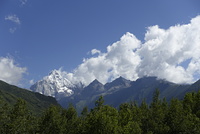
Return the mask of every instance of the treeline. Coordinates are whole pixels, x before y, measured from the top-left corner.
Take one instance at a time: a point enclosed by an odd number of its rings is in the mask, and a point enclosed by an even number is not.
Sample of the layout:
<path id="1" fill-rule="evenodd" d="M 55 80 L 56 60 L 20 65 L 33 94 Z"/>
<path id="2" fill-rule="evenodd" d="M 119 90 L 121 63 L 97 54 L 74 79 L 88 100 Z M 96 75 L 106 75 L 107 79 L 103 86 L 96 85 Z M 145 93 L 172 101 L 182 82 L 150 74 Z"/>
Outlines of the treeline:
<path id="1" fill-rule="evenodd" d="M 100 97 L 95 103 L 95 107 L 89 111 L 86 106 L 83 110 L 79 116 L 76 110 L 73 105 L 69 105 L 67 109 L 65 109 L 56 106 L 52 106 L 45 110 L 41 116 L 37 116 L 33 115 L 27 108 L 25 100 L 19 99 L 13 107 L 9 107 L 5 102 L 1 102 L 0 117 L 0 134 L 36 134 L 34 133 L 42 134 L 200 134 L 200 91 L 196 93 L 187 93 L 183 100 L 173 99 L 168 103 L 165 99 L 159 99 L 159 90 L 156 90 L 153 95 L 152 102 L 149 106 L 144 100 L 139 106 L 134 102 L 124 103 L 117 109 L 113 107 L 108 105 L 104 105 L 103 97 Z"/>

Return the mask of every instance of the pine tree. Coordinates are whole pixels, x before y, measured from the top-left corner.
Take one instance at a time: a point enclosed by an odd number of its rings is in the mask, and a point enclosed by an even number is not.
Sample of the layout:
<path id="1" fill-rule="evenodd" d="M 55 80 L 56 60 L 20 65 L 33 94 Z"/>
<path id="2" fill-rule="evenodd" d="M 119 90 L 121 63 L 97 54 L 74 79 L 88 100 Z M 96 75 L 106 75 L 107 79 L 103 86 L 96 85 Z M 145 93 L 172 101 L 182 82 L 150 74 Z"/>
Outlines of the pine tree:
<path id="1" fill-rule="evenodd" d="M 158 89 L 156 89 L 153 95 L 152 102 L 150 105 L 150 114 L 148 122 L 149 129 L 151 132 L 158 133 L 167 134 L 169 130 L 169 128 L 165 122 L 166 114 L 167 114 L 166 111 L 166 103 L 161 101 L 159 98 L 160 93 Z"/>
<path id="2" fill-rule="evenodd" d="M 96 102 L 96 106 L 88 115 L 86 119 L 87 124 L 86 128 L 87 132 L 85 133 L 100 134 L 115 134 L 117 133 L 118 125 L 118 111 L 114 108 L 107 105 L 103 105 L 103 101 L 104 102 L 102 95 Z"/>
<path id="3" fill-rule="evenodd" d="M 62 119 L 61 112 L 61 108 L 59 107 L 53 106 L 53 105 L 49 107 L 44 113 L 40 119 L 39 124 L 39 128 L 38 132 L 41 133 L 46 134 L 46 133 L 50 134 L 63 133 L 64 130 L 63 129 Z"/>
<path id="4" fill-rule="evenodd" d="M 5 134 L 9 132 L 8 129 L 9 131 L 8 125 L 10 122 L 10 112 L 11 108 L 9 107 L 7 103 L 5 103 L 1 98 L 0 101 L 0 132 L 1 134 Z"/>
<path id="5" fill-rule="evenodd" d="M 17 101 L 17 102 L 11 110 L 9 117 L 10 119 L 10 123 L 9 121 L 7 132 L 10 133 L 20 134 L 23 133 L 34 133 L 35 129 L 35 120 L 34 115 L 33 117 L 31 113 L 28 109 L 25 101 L 24 100 L 19 98 Z"/>
<path id="6" fill-rule="evenodd" d="M 80 123 L 80 121 L 78 117 L 77 112 L 73 105 L 71 104 L 70 103 L 67 109 L 62 111 L 62 121 L 64 125 L 65 133 L 66 134 L 70 134 L 74 133 L 72 134 L 78 133 L 78 127 Z"/>

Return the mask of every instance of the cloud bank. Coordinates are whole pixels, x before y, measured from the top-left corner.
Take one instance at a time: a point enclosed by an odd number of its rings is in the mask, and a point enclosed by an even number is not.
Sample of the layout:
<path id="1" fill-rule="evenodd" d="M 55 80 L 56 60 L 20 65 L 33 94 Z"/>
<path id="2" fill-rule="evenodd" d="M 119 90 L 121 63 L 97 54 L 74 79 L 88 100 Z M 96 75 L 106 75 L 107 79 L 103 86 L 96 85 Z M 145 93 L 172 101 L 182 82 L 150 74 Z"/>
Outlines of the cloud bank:
<path id="1" fill-rule="evenodd" d="M 130 80 L 135 80 L 141 77 L 148 76 L 157 76 L 158 78 L 165 79 L 172 82 L 177 83 L 189 83 L 193 82 L 198 78 L 194 77 L 200 74 L 200 15 L 190 20 L 189 24 L 178 25 L 172 26 L 167 29 L 163 29 L 156 25 L 148 27 L 144 39 L 144 44 L 132 34 L 128 33 L 122 36 L 120 40 L 107 47 L 107 51 L 103 53 L 99 50 L 95 49 L 91 50 L 91 58 L 84 59 L 82 63 L 72 72 L 64 72 L 69 80 L 75 83 L 80 81 L 87 85 L 88 84 L 95 79 L 98 79 L 100 82 L 105 83 L 113 80 L 120 76 Z"/>
<path id="2" fill-rule="evenodd" d="M 20 81 L 22 80 L 23 74 L 25 74 L 27 69 L 24 67 L 20 67 L 16 64 L 15 63 L 13 59 L 9 57 L 0 57 L 0 80 L 2 80 L 10 84 L 19 85 L 20 85 Z"/>

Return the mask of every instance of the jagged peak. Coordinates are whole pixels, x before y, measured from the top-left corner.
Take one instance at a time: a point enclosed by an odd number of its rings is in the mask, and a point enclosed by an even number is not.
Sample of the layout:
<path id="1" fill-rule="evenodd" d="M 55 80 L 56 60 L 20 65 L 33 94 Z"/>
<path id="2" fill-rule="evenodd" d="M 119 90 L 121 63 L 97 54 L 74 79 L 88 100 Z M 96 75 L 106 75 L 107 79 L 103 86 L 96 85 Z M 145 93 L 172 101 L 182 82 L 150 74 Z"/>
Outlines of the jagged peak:
<path id="1" fill-rule="evenodd" d="M 89 85 L 99 84 L 104 85 L 96 79 L 92 81 Z"/>
<path id="2" fill-rule="evenodd" d="M 124 77 L 121 76 L 117 78 L 111 82 L 109 83 L 119 83 L 123 82 L 123 83 L 127 82 L 131 82 L 131 81 L 124 78 Z"/>
<path id="3" fill-rule="evenodd" d="M 105 86 L 106 89 L 110 89 L 112 87 L 129 87 L 131 82 L 131 81 L 124 78 L 124 77 L 121 76 L 111 82 L 110 83 L 106 83 Z"/>
<path id="4" fill-rule="evenodd" d="M 54 69 L 46 76 L 41 80 L 37 82 L 29 88 L 33 91 L 41 93 L 45 95 L 56 97 L 56 99 L 59 99 L 61 93 L 64 96 L 69 96 L 73 94 L 74 92 L 74 88 L 78 88 L 80 86 L 78 85 L 73 84 L 70 80 L 66 78 L 64 72 L 62 72 L 60 68 L 59 70 Z"/>
<path id="5" fill-rule="evenodd" d="M 57 70 L 55 69 L 51 71 L 48 75 L 60 75 L 61 74 L 61 70 Z"/>
<path id="6" fill-rule="evenodd" d="M 85 88 L 85 92 L 86 90 L 85 94 L 86 93 L 91 92 L 89 94 L 93 92 L 93 93 L 96 92 L 101 92 L 105 90 L 103 89 L 105 89 L 103 84 L 96 79 L 94 80 L 86 87 Z"/>
<path id="7" fill-rule="evenodd" d="M 123 81 L 131 81 L 126 79 L 125 78 L 121 76 L 114 80 L 114 81 L 118 80 Z"/>

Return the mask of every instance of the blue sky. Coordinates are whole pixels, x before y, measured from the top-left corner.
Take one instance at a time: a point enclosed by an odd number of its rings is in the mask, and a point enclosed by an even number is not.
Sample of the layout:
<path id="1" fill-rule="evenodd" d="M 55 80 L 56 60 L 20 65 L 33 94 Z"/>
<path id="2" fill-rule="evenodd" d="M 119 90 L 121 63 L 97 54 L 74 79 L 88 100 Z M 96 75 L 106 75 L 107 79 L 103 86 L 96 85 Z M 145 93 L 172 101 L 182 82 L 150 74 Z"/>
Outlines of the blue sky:
<path id="1" fill-rule="evenodd" d="M 65 72 L 73 72 L 84 63 L 83 59 L 89 59 L 96 56 L 97 57 L 103 53 L 107 53 L 108 48 L 107 47 L 120 40 L 121 37 L 128 32 L 132 33 L 142 43 L 146 42 L 144 38 L 150 26 L 158 25 L 162 29 L 168 30 L 170 26 L 182 25 L 190 23 L 191 19 L 194 18 L 200 14 L 200 0 L 169 0 L 165 1 L 157 0 L 142 0 L 138 1 L 134 0 L 95 0 L 58 0 L 1 0 L 0 3 L 0 57 L 1 57 L 0 72 L 9 72 L 9 75 L 1 78 L 1 79 L 23 87 L 27 87 L 31 84 L 28 84 L 30 80 L 35 81 L 40 80 L 52 70 L 62 67 Z M 185 65 L 190 62 L 191 56 L 181 61 L 181 65 Z M 9 78 L 17 72 L 18 71 L 16 80 L 8 81 Z M 94 49 L 102 52 L 100 52 L 93 55 L 89 52 Z M 153 73 L 140 74 L 134 78 L 144 75 L 154 75 Z M 123 73 L 115 74 L 113 78 L 114 78 Z M 13 67 L 7 68 L 11 65 L 15 67 L 13 72 Z M 124 74 L 124 77 L 132 78 Z M 105 82 L 104 78 L 102 81 Z"/>

